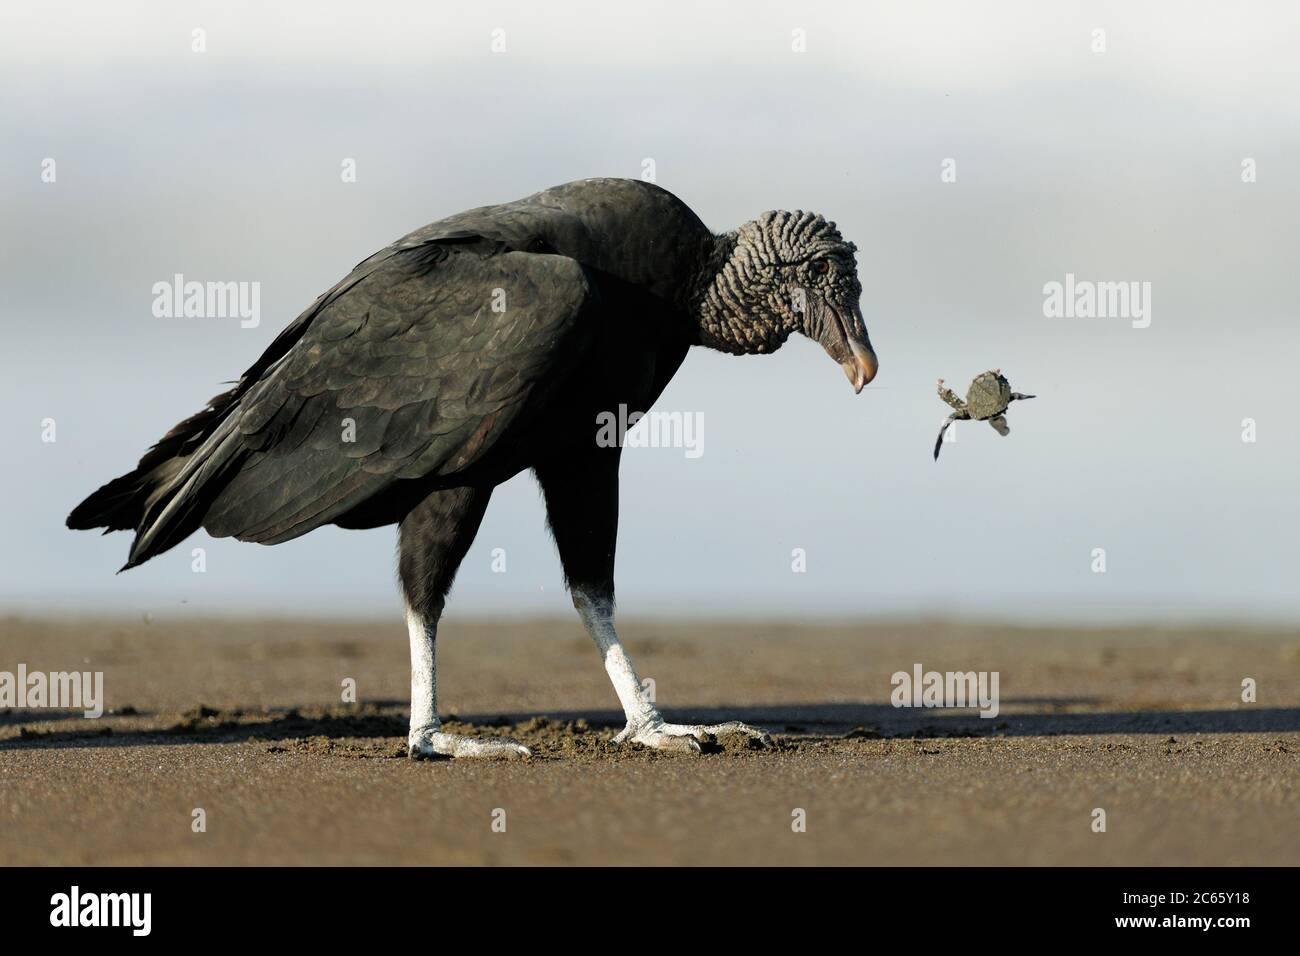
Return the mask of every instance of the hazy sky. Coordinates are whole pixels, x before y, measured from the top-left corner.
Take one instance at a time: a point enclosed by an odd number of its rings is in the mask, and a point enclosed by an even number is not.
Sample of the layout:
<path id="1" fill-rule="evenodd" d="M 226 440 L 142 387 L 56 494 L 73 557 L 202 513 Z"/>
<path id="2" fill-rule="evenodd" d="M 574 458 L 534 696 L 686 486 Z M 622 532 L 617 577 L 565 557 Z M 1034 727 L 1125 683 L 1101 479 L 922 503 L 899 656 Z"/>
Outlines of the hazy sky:
<path id="1" fill-rule="evenodd" d="M 637 448 L 624 452 L 618 586 L 623 613 L 730 612 L 805 616 L 967 611 L 1016 616 L 1299 616 L 1296 483 L 1300 453 L 1291 379 L 1300 347 L 1296 288 L 1300 6 L 1288 3 L 679 3 L 79 3 L 41 2 L 0 8 L 0 321 L 4 322 L 1 604 L 13 608 L 397 613 L 393 531 L 321 531 L 274 549 L 198 537 L 141 568 L 115 578 L 130 539 L 64 531 L 67 511 L 252 363 L 280 328 L 359 260 L 407 231 L 450 213 L 592 175 L 639 177 L 651 158 L 657 179 L 721 231 L 775 207 L 823 211 L 858 245 L 865 314 L 883 371 L 859 397 L 819 347 L 799 338 L 774 356 L 735 358 L 695 349 L 656 407 L 703 416 L 703 454 Z M 450 602 L 456 612 L 564 612 L 569 607 L 531 476 L 499 488 Z M 933 394 L 939 375 L 959 387 L 992 365 L 1039 399 L 1011 409 L 1009 439 L 967 422 L 936 465 L 929 450 L 946 409 Z M 262 320 L 155 318 L 151 287 L 177 273 L 199 280 L 260 282 Z M 1151 283 L 1149 328 L 1122 317 L 1045 318 L 1043 285 L 1078 280 Z M 207 548 L 207 572 L 191 572 L 191 547 Z M 491 549 L 505 548 L 507 573 L 492 573 Z M 791 571 L 793 548 L 806 549 L 807 573 Z M 1093 549 L 1106 549 L 1106 573 L 1093 573 Z M 341 180 L 343 160 L 356 160 L 356 183 Z M 193 52 L 193 29 L 206 30 L 206 52 Z M 1256 442 L 1242 441 L 1245 418 L 1256 421 Z M 57 441 L 42 441 L 44 419 L 54 419 Z"/>

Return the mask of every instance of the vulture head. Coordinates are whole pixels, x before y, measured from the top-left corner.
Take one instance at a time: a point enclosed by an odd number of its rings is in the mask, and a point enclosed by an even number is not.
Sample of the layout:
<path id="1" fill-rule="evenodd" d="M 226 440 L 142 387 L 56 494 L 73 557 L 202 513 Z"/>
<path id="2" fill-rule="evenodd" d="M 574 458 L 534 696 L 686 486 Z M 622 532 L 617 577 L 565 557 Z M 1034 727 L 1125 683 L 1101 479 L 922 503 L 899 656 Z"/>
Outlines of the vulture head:
<path id="1" fill-rule="evenodd" d="M 857 273 L 854 244 L 843 239 L 834 223 L 815 213 L 771 211 L 722 237 L 721 264 L 704 290 L 700 305 L 702 344 L 735 354 L 773 352 L 793 333 L 798 332 L 819 343 L 842 368 L 857 393 L 875 377 L 878 366 L 859 305 L 862 288 Z"/>

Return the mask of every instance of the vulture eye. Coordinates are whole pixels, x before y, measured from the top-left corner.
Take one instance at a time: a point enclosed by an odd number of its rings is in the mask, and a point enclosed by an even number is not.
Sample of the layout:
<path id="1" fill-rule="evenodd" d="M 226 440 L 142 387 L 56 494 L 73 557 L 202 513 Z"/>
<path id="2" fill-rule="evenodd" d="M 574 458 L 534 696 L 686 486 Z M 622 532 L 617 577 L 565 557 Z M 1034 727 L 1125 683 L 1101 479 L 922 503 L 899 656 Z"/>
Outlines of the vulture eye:
<path id="1" fill-rule="evenodd" d="M 830 265 L 828 260 L 824 258 L 817 258 L 810 261 L 810 266 L 811 272 L 815 275 L 825 275 L 829 271 Z"/>

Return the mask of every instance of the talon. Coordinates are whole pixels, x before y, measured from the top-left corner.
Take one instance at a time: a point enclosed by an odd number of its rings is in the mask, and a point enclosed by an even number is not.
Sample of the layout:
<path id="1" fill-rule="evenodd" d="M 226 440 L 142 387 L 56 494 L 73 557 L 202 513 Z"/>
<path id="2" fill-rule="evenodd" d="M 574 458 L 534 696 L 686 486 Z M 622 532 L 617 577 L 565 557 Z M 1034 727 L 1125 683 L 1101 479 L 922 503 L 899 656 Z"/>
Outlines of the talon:
<path id="1" fill-rule="evenodd" d="M 702 753 L 701 742 L 693 736 L 666 736 L 648 743 L 640 740 L 638 742 L 663 751 L 696 754 Z"/>
<path id="2" fill-rule="evenodd" d="M 642 727 L 628 726 L 615 737 L 615 744 L 629 742 L 650 748 L 667 752 L 690 753 L 702 753 L 705 745 L 716 750 L 719 734 L 743 734 L 764 748 L 775 747 L 772 739 L 766 731 L 735 721 L 714 725 L 682 725 L 662 723 Z"/>

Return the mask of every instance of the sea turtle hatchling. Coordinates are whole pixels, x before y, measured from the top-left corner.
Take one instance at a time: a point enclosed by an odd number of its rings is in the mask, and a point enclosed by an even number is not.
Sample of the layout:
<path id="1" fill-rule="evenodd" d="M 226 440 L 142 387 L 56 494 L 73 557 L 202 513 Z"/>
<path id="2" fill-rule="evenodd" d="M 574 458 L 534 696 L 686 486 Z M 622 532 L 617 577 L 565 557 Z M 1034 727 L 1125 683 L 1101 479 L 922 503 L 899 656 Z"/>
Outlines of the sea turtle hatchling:
<path id="1" fill-rule="evenodd" d="M 965 401 L 945 385 L 943 379 L 938 379 L 938 393 L 940 398 L 954 409 L 941 427 L 934 449 L 934 457 L 937 462 L 946 431 L 953 422 L 959 420 L 987 421 L 999 434 L 1006 436 L 1010 432 L 1004 413 L 1011 401 L 1030 399 L 1036 396 L 1011 391 L 1008 381 L 998 368 L 977 375 L 970 385 Z"/>

